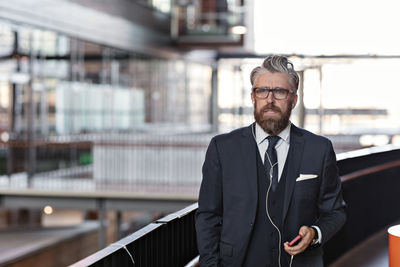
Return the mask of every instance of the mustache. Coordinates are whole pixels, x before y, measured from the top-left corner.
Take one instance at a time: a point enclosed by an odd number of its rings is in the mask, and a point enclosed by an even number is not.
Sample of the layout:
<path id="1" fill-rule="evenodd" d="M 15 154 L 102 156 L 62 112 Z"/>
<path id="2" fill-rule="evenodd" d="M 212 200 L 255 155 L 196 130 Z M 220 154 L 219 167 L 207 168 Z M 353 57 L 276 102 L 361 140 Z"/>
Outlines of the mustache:
<path id="1" fill-rule="evenodd" d="M 262 109 L 262 112 L 264 112 L 268 110 L 271 110 L 277 112 L 282 113 L 281 109 L 273 104 L 272 103 L 270 104 L 265 105 Z"/>

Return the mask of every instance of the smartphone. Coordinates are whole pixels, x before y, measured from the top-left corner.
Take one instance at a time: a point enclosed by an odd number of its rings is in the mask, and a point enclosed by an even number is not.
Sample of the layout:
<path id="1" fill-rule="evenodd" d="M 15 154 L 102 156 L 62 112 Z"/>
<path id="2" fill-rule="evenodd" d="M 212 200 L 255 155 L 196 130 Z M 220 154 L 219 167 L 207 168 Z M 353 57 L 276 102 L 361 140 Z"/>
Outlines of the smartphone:
<path id="1" fill-rule="evenodd" d="M 302 235 L 298 234 L 300 235 L 297 235 L 294 239 L 289 242 L 288 246 L 290 246 L 290 247 L 296 244 L 302 239 Z"/>

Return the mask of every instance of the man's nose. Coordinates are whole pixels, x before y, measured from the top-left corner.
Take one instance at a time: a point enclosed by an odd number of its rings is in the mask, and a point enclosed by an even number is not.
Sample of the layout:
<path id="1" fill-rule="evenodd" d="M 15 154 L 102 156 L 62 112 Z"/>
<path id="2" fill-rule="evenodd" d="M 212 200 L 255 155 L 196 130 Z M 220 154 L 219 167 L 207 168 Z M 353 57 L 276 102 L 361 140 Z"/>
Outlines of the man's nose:
<path id="1" fill-rule="evenodd" d="M 266 99 L 268 103 L 273 103 L 275 99 L 274 100 L 273 93 L 271 90 L 268 94 L 267 98 Z"/>

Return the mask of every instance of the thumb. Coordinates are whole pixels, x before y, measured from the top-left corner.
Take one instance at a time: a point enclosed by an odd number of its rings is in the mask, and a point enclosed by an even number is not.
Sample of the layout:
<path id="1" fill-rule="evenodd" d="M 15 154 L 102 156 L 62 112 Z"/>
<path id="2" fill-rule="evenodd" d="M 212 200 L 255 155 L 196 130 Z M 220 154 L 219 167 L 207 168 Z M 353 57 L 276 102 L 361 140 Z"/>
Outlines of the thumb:
<path id="1" fill-rule="evenodd" d="M 308 227 L 307 226 L 302 226 L 299 231 L 299 234 L 303 236 L 304 237 L 308 232 L 309 234 Z"/>

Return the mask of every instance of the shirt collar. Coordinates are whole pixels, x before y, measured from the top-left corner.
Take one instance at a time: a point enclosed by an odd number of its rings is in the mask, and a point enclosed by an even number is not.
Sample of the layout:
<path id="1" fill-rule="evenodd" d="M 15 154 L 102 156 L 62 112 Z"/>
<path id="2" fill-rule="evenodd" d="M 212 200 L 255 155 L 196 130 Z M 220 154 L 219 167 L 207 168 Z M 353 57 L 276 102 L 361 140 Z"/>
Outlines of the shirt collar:
<path id="1" fill-rule="evenodd" d="M 258 123 L 255 123 L 255 132 L 257 144 L 259 144 L 263 142 L 269 135 L 261 128 Z M 287 127 L 278 134 L 279 137 L 288 144 L 289 144 L 290 138 L 290 134 L 291 124 L 290 120 L 287 126 Z"/>

